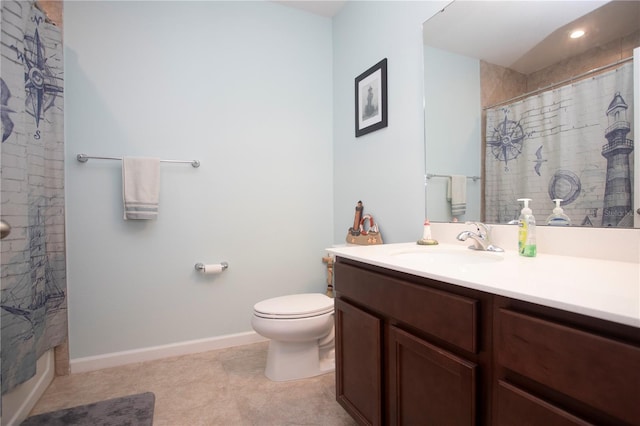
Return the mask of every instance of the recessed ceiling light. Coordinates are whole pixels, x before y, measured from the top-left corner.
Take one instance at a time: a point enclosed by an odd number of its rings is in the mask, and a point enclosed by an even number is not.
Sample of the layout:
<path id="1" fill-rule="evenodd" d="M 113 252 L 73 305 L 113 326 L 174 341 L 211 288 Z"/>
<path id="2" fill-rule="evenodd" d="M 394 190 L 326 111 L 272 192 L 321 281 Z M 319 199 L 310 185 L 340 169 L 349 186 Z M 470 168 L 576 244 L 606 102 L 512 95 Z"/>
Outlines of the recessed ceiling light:
<path id="1" fill-rule="evenodd" d="M 570 33 L 570 38 L 575 39 L 579 38 L 583 36 L 584 36 L 585 32 L 584 30 L 576 30 Z"/>

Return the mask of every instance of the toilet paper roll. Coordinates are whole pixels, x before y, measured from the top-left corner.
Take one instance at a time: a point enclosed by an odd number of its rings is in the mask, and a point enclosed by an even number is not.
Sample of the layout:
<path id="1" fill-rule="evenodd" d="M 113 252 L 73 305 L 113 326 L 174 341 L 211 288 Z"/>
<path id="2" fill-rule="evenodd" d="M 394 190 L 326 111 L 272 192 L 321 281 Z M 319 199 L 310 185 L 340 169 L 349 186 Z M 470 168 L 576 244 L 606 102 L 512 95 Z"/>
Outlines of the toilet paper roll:
<path id="1" fill-rule="evenodd" d="M 222 272 L 225 268 L 222 264 L 205 264 L 202 270 L 203 274 L 218 274 Z"/>

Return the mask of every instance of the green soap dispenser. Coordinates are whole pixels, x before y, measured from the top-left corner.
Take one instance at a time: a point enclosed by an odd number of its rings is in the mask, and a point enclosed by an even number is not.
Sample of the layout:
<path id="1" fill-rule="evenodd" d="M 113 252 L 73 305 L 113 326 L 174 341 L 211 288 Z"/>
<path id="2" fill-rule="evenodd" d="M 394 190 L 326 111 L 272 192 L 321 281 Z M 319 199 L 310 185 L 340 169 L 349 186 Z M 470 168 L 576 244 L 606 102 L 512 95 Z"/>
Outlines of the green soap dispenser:
<path id="1" fill-rule="evenodd" d="M 518 233 L 518 251 L 521 256 L 530 257 L 535 257 L 537 252 L 535 234 L 535 220 L 532 211 L 529 207 L 529 203 L 532 199 L 525 198 L 517 200 L 524 202 L 524 206 L 521 212 L 518 223 L 519 228 Z"/>
<path id="2" fill-rule="evenodd" d="M 570 226 L 571 222 L 570 218 L 566 215 L 560 205 L 563 200 L 561 199 L 556 199 L 552 200 L 556 203 L 556 205 L 551 215 L 547 219 L 547 225 L 556 226 Z"/>

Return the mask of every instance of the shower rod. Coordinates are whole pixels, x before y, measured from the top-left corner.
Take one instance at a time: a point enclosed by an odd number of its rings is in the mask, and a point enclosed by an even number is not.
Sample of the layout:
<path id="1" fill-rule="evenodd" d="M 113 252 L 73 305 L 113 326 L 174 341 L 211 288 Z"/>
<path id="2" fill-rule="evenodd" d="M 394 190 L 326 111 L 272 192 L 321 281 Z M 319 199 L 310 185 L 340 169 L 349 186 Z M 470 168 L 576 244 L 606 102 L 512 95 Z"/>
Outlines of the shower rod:
<path id="1" fill-rule="evenodd" d="M 95 156 L 91 156 L 84 154 L 77 154 L 76 158 L 78 162 L 86 163 L 90 159 L 116 160 L 122 160 L 122 158 L 118 157 Z M 175 163 L 184 163 L 191 164 L 193 168 L 197 168 L 200 166 L 200 162 L 197 160 L 162 160 L 161 158 L 160 162 Z"/>
<path id="2" fill-rule="evenodd" d="M 509 104 L 516 101 L 557 87 L 567 83 L 571 83 L 575 81 L 596 73 L 606 70 L 633 60 L 633 57 L 627 57 L 606 65 L 598 67 L 571 77 L 536 89 L 531 91 L 497 103 L 489 106 L 483 107 L 483 110 L 485 110 Z"/>

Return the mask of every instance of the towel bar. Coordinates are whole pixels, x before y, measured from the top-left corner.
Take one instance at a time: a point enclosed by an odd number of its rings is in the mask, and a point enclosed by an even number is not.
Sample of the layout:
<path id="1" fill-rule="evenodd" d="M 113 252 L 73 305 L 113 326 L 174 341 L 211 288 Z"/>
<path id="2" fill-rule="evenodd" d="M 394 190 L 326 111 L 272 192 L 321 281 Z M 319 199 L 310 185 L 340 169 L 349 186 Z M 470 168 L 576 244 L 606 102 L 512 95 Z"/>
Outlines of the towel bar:
<path id="1" fill-rule="evenodd" d="M 427 179 L 430 179 L 434 177 L 452 177 L 449 175 L 433 174 L 429 173 L 425 175 L 426 180 Z M 467 176 L 467 179 L 472 179 L 475 183 L 478 179 L 479 180 L 482 178 L 479 176 Z"/>
<path id="2" fill-rule="evenodd" d="M 77 161 L 82 163 L 86 163 L 90 159 L 118 160 L 122 160 L 122 158 L 118 157 L 94 156 L 89 156 L 85 154 L 76 154 Z M 160 160 L 160 162 L 177 163 L 188 163 L 192 165 L 192 167 L 197 168 L 200 166 L 200 162 L 197 160 Z"/>

